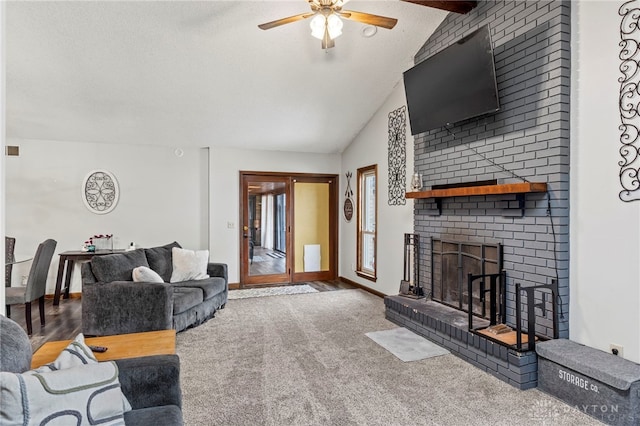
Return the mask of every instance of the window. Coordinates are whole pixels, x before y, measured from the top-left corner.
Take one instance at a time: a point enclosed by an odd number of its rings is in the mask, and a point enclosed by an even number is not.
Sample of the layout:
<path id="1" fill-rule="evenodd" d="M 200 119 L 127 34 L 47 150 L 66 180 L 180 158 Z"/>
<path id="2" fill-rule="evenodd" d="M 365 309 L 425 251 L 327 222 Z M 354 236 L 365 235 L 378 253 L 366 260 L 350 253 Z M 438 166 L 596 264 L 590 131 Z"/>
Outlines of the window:
<path id="1" fill-rule="evenodd" d="M 357 170 L 358 187 L 358 195 L 357 211 L 358 225 L 357 248 L 357 275 L 375 281 L 376 279 L 376 257 L 377 251 L 376 247 L 377 225 L 377 164 L 363 168 Z"/>

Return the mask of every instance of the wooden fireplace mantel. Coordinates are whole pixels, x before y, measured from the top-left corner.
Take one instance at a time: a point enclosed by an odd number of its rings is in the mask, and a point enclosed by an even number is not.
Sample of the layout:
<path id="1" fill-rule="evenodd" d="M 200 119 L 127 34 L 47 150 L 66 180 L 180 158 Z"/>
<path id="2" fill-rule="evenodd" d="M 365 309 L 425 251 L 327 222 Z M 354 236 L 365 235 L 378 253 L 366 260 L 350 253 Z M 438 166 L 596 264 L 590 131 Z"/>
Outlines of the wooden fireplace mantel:
<path id="1" fill-rule="evenodd" d="M 537 182 L 528 182 L 524 183 L 517 183 L 473 186 L 463 186 L 454 188 L 440 189 L 435 189 L 423 191 L 406 192 L 406 198 L 411 199 L 418 199 L 435 198 L 439 213 L 441 214 L 441 199 L 449 197 L 475 196 L 484 195 L 495 195 L 516 194 L 520 203 L 520 209 L 524 215 L 524 195 L 528 193 L 542 193 L 547 192 L 547 183 Z"/>
<path id="2" fill-rule="evenodd" d="M 547 183 L 531 182 L 525 183 L 503 184 L 492 185 L 472 186 L 444 189 L 439 189 L 422 191 L 406 192 L 406 198 L 420 199 L 423 198 L 439 198 L 465 196 L 505 194 L 517 194 L 539 192 L 547 192 Z"/>

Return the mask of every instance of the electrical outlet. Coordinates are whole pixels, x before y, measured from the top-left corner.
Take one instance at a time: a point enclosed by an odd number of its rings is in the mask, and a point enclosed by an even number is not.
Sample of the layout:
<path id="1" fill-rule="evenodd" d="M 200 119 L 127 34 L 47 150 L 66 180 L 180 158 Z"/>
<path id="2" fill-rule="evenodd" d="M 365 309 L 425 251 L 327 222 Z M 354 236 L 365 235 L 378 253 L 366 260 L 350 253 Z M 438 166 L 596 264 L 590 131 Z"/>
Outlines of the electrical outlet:
<path id="1" fill-rule="evenodd" d="M 610 344 L 610 349 L 611 353 L 622 358 L 624 358 L 623 347 L 622 345 L 612 344 Z"/>
<path id="2" fill-rule="evenodd" d="M 27 285 L 28 277 L 27 275 L 23 275 L 21 278 L 21 284 L 22 286 L 26 286 Z"/>
<path id="3" fill-rule="evenodd" d="M 234 229 L 235 227 L 235 226 L 234 222 L 229 221 L 228 223 L 227 221 L 227 228 L 230 229 Z"/>

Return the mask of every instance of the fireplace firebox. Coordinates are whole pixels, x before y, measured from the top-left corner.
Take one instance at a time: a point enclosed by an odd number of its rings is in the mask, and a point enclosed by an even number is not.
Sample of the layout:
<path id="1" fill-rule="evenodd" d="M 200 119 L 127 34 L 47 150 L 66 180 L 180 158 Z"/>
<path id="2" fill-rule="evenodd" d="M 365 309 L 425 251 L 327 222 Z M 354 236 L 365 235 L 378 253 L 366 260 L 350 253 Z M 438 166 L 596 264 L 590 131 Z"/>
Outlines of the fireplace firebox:
<path id="1" fill-rule="evenodd" d="M 490 320 L 490 298 L 485 296 L 489 290 L 489 282 L 474 286 L 470 296 L 468 289 L 467 278 L 469 274 L 476 276 L 488 276 L 492 274 L 498 274 L 502 272 L 502 245 L 453 241 L 431 238 L 431 254 L 432 280 L 431 287 L 433 300 L 468 313 L 470 309 L 474 315 Z M 506 295 L 503 280 L 498 289 L 499 313 L 503 316 Z M 506 318 L 498 318 L 502 323 Z"/>

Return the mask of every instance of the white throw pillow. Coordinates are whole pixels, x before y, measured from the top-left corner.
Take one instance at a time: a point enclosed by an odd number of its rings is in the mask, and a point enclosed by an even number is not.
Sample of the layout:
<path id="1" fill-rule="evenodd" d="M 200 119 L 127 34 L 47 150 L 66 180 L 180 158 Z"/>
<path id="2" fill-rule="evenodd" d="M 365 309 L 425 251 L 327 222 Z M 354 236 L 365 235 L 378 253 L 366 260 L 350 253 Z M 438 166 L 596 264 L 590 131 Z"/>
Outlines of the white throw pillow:
<path id="1" fill-rule="evenodd" d="M 46 364 L 34 370 L 30 370 L 23 373 L 25 375 L 31 375 L 73 368 L 84 365 L 99 364 L 92 351 L 85 342 L 83 333 L 79 333 L 76 337 L 59 355 L 52 363 Z M 126 396 L 120 391 L 123 407 L 123 411 L 126 412 L 133 410 Z"/>
<path id="2" fill-rule="evenodd" d="M 112 361 L 84 365 L 42 373 L 29 373 L 19 374 L 0 372 L 0 399 L 2 403 L 2 423 L 15 425 L 70 424 L 86 425 L 95 424 L 124 426 L 122 395 L 118 378 L 118 369 L 116 363 Z"/>
<path id="3" fill-rule="evenodd" d="M 87 364 L 97 364 L 98 362 L 90 348 L 86 344 L 84 340 L 84 336 L 81 332 L 59 355 L 52 363 L 46 364 L 34 370 L 31 370 L 24 373 L 41 373 L 65 369 Z"/>
<path id="4" fill-rule="evenodd" d="M 160 283 L 165 282 L 160 275 L 148 267 L 141 266 L 133 269 L 132 273 L 132 277 L 134 282 L 145 282 Z"/>
<path id="5" fill-rule="evenodd" d="M 172 259 L 173 269 L 170 281 L 172 283 L 193 280 L 199 280 L 209 278 L 207 272 L 207 268 L 209 256 L 209 251 L 207 250 L 196 251 L 173 247 L 172 250 Z"/>

